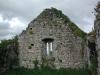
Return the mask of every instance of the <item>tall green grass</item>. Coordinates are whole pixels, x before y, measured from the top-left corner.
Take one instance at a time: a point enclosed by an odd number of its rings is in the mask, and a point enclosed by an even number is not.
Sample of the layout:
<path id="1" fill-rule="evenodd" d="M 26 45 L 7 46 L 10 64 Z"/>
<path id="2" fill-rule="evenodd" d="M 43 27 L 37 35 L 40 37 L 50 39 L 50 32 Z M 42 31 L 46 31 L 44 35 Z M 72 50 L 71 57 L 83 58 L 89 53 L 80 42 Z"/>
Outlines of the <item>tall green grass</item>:
<path id="1" fill-rule="evenodd" d="M 90 75 L 89 70 L 85 69 L 58 69 L 60 70 L 47 68 L 37 69 L 31 69 L 19 68 L 21 69 L 16 69 L 8 71 L 3 75 Z"/>

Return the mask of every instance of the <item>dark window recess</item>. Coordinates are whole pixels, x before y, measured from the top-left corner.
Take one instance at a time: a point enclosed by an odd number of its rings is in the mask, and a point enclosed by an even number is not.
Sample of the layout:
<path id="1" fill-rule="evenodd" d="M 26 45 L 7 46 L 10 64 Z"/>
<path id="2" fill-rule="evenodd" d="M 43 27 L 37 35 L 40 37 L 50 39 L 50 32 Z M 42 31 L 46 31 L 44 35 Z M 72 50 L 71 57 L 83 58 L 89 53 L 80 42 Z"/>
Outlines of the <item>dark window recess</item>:
<path id="1" fill-rule="evenodd" d="M 29 29 L 32 30 L 32 28 Z"/>
<path id="2" fill-rule="evenodd" d="M 31 44 L 31 46 L 34 46 L 34 44 Z"/>
<path id="3" fill-rule="evenodd" d="M 47 39 L 43 39 L 42 41 L 47 42 L 53 42 L 55 40 L 51 38 L 45 38 Z"/>
<path id="4" fill-rule="evenodd" d="M 53 40 L 55 40 L 51 38 L 48 38 L 41 40 L 44 41 L 45 45 L 45 52 L 47 56 L 52 56 L 53 48 Z"/>

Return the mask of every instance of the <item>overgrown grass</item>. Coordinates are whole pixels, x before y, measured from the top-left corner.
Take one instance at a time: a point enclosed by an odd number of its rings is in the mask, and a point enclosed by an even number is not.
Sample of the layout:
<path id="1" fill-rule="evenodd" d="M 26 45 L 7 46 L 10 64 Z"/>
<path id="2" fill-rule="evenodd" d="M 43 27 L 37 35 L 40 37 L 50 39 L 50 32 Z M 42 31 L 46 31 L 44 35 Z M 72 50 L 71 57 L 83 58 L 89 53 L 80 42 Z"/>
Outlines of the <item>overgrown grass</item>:
<path id="1" fill-rule="evenodd" d="M 59 70 L 47 68 L 37 69 L 29 69 L 21 68 L 19 69 L 11 70 L 6 72 L 4 75 L 90 75 L 89 72 L 89 70 L 85 69 L 59 69 Z"/>

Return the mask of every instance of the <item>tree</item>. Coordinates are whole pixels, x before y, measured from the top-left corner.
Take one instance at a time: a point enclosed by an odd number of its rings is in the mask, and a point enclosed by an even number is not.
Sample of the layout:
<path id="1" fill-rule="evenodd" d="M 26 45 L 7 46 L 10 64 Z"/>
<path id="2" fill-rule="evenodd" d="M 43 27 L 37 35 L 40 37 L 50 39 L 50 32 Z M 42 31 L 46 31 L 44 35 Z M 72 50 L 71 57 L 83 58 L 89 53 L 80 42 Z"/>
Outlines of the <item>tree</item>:
<path id="1" fill-rule="evenodd" d="M 18 40 L 17 35 L 14 39 L 4 40 L 1 41 L 0 46 L 0 68 L 3 68 L 8 69 L 12 68 L 16 65 L 18 65 Z"/>

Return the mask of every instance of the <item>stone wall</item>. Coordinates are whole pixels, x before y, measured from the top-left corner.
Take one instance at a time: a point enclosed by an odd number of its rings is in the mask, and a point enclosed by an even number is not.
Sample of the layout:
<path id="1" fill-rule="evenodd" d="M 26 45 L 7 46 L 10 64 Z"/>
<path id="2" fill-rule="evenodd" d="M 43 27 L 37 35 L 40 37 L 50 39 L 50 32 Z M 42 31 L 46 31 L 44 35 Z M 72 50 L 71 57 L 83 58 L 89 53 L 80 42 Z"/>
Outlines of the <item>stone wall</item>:
<path id="1" fill-rule="evenodd" d="M 56 67 L 57 68 L 62 68 L 60 67 L 67 68 L 79 68 L 84 67 L 86 62 L 87 62 L 88 58 L 87 60 L 87 51 L 86 47 L 87 48 L 83 42 L 83 39 L 79 37 L 74 35 L 72 31 L 68 25 L 68 23 L 64 23 L 64 20 L 61 18 L 57 17 L 53 11 L 51 10 L 53 9 L 47 9 L 41 13 L 37 18 L 32 21 L 31 22 L 28 26 L 28 28 L 19 35 L 19 52 L 20 66 L 23 66 L 27 68 L 33 68 L 34 66 L 33 62 L 36 58 L 39 62 L 39 64 L 42 64 L 42 53 L 45 48 L 44 49 L 44 44 L 43 39 L 49 38 L 54 39 L 53 44 L 53 48 L 52 57 L 55 58 L 54 64 Z M 45 15 L 44 13 L 45 11 Z"/>
<path id="2" fill-rule="evenodd" d="M 95 43 L 96 41 L 96 50 L 98 53 L 97 52 L 98 58 L 97 56 L 98 60 L 98 75 L 100 75 L 100 34 L 99 36 L 100 32 L 99 33 L 100 29 L 100 26 L 99 28 L 100 21 L 95 21 L 95 25 L 96 23 L 95 27 L 96 37 Z M 97 25 L 98 25 L 98 26 L 97 27 Z"/>
<path id="3" fill-rule="evenodd" d="M 99 2 L 96 9 L 95 9 L 97 13 L 96 15 L 96 19 L 94 23 L 94 27 L 96 34 L 96 41 L 95 39 L 96 45 L 96 49 L 98 53 L 98 75 L 100 75 L 100 2 Z"/>

